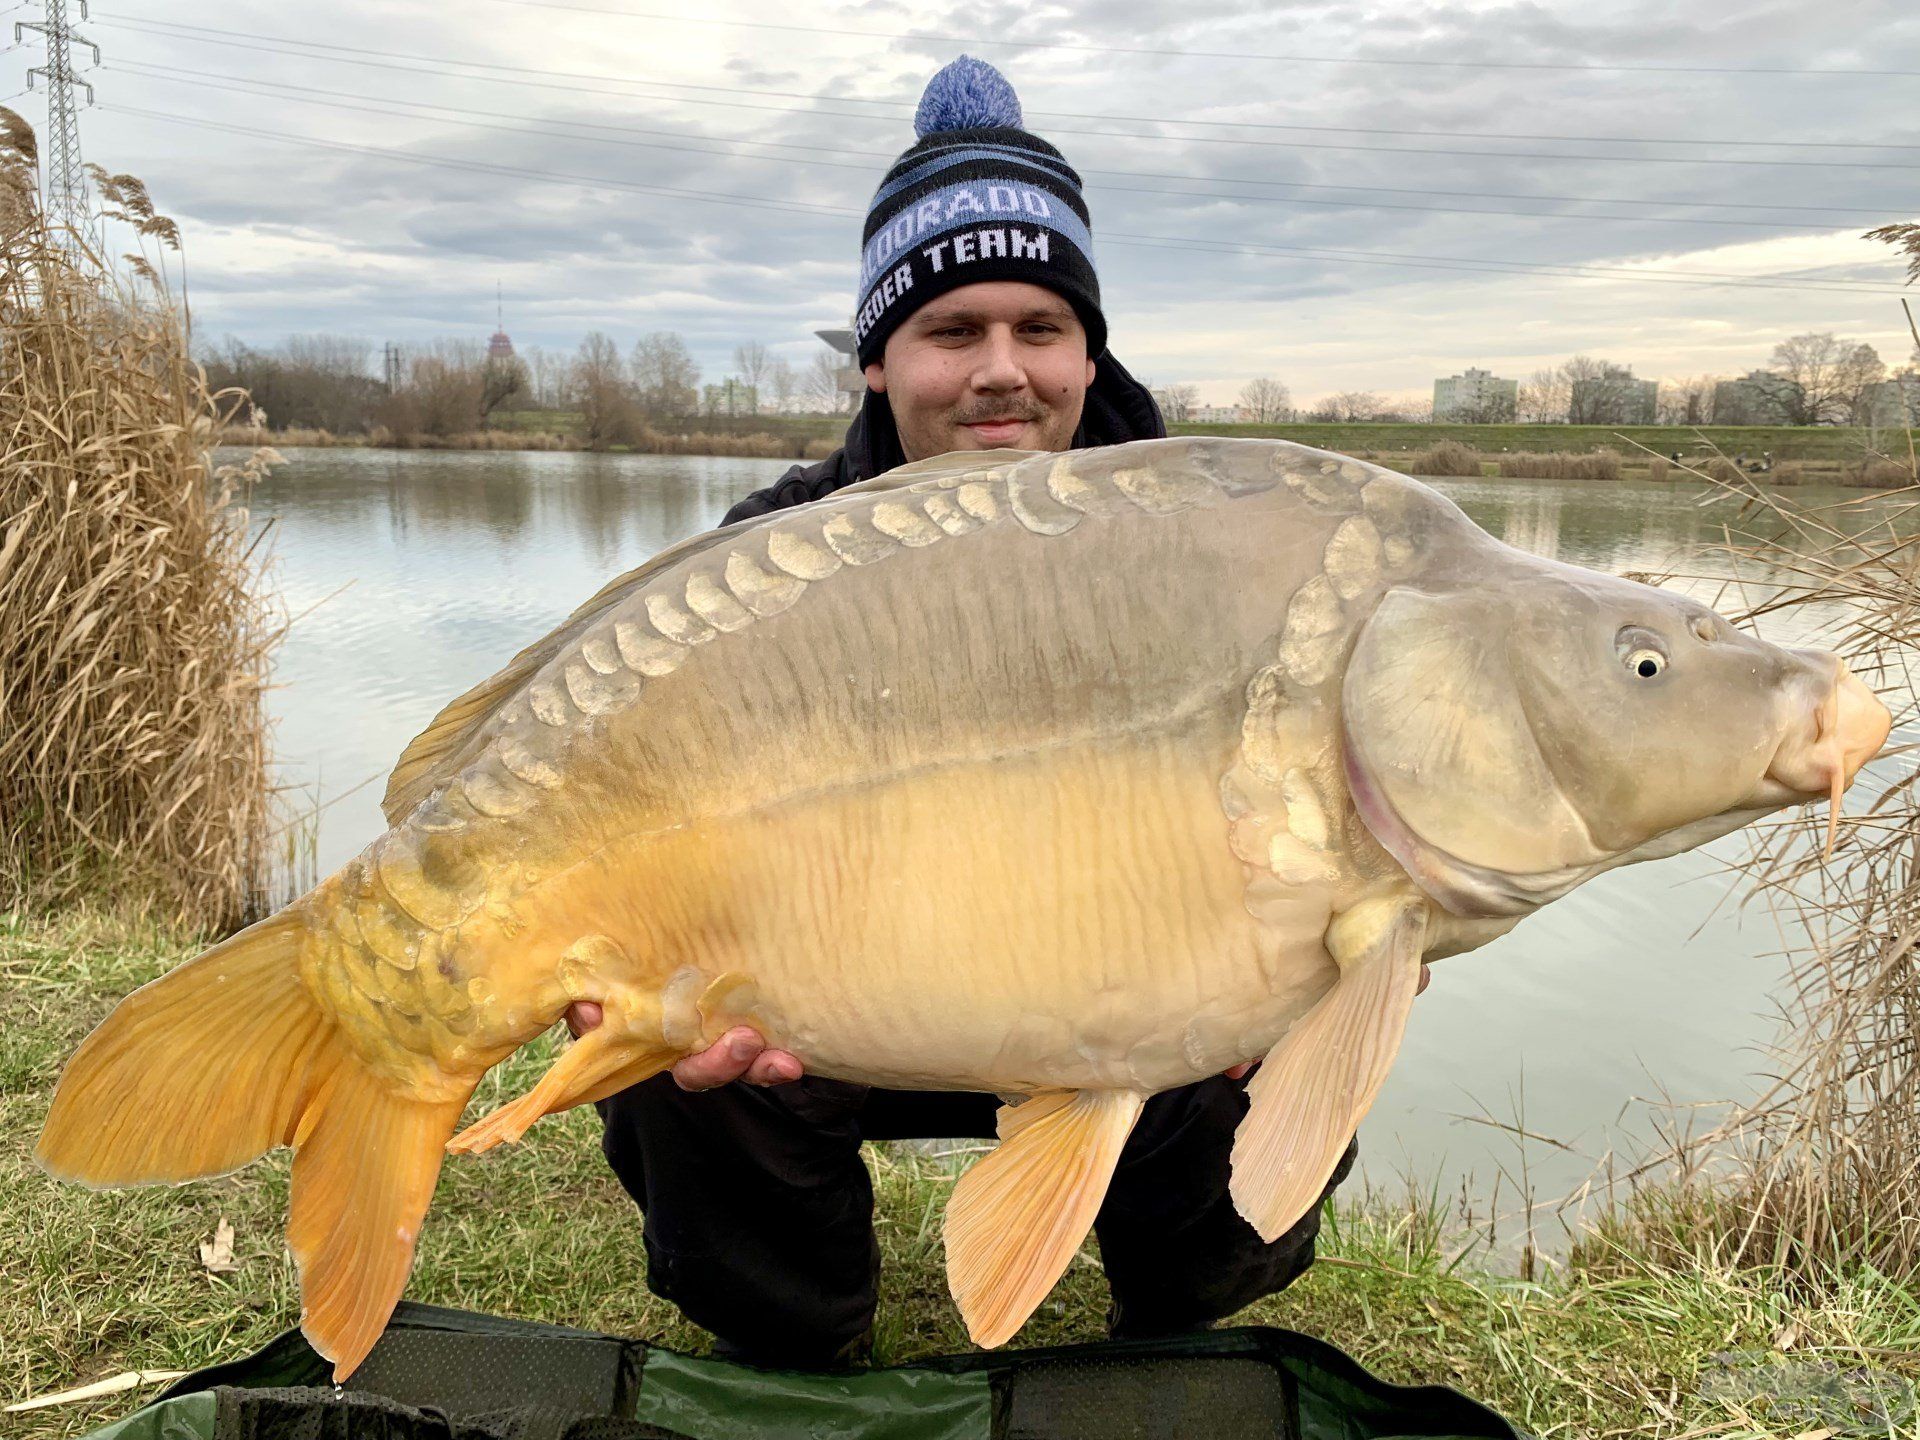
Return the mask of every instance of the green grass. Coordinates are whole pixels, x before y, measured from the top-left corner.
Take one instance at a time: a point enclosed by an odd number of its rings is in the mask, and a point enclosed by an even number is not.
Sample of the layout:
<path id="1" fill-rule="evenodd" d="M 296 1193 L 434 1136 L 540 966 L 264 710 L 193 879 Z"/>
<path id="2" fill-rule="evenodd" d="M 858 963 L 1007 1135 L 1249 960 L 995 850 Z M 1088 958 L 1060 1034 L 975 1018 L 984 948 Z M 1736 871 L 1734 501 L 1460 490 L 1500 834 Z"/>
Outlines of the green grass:
<path id="1" fill-rule="evenodd" d="M 1798 1299 L 1766 1273 L 1651 1264 L 1619 1239 L 1585 1245 L 1573 1266 L 1536 1283 L 1450 1261 L 1459 1244 L 1431 1197 L 1354 1198 L 1330 1218 L 1321 1264 L 1285 1294 L 1252 1307 L 1242 1318 L 1325 1336 L 1392 1381 L 1451 1384 L 1490 1403 L 1539 1436 L 1664 1435 L 1788 1437 L 1819 1428 L 1799 1409 L 1737 1399 L 1754 1387 L 1753 1356 L 1810 1376 L 1920 1375 L 1920 1302 L 1911 1286 L 1866 1273 Z M 171 1188 L 97 1194 L 48 1180 L 29 1157 L 63 1058 L 121 995 L 194 952 L 192 944 L 141 924 L 83 912 L 39 921 L 0 916 L 0 1234 L 0 1401 L 61 1389 L 130 1369 L 191 1368 L 244 1353 L 295 1322 L 299 1305 L 283 1240 L 288 1168 L 284 1151 L 233 1176 Z M 698 1352 L 707 1338 L 645 1290 L 639 1216 L 599 1155 L 597 1118 L 587 1109 L 541 1123 L 518 1148 L 449 1164 L 424 1232 L 410 1298 L 634 1335 Z M 941 1273 L 939 1223 L 951 1171 L 919 1153 L 892 1148 L 872 1155 L 885 1266 L 876 1354 L 881 1363 L 967 1348 Z M 1106 1292 L 1091 1254 L 1079 1261 L 1015 1343 L 1039 1344 L 1099 1338 Z M 0 1418 L 0 1435 L 49 1440 L 79 1434 L 135 1407 L 135 1396 Z M 483 1083 L 476 1111 L 523 1090 L 552 1056 L 551 1037 L 520 1053 Z M 205 1274 L 195 1248 L 224 1215 L 237 1233 L 238 1274 Z M 1729 1388 L 1735 1399 L 1712 1399 L 1702 1388 Z"/>
<path id="2" fill-rule="evenodd" d="M 1182 424 L 1169 427 L 1177 433 L 1279 438 L 1346 453 L 1415 451 L 1451 438 L 1491 456 L 1503 451 L 1585 452 L 1610 446 L 1631 457 L 1642 444 L 1664 456 L 1678 450 L 1684 458 L 1705 455 L 1710 444 L 1729 457 L 1743 454 L 1753 459 L 1770 450 L 1775 459 L 1855 461 L 1868 453 L 1867 431 L 1840 427 L 1738 427 L 1403 424 L 1330 424 L 1296 423 L 1268 425 Z"/>

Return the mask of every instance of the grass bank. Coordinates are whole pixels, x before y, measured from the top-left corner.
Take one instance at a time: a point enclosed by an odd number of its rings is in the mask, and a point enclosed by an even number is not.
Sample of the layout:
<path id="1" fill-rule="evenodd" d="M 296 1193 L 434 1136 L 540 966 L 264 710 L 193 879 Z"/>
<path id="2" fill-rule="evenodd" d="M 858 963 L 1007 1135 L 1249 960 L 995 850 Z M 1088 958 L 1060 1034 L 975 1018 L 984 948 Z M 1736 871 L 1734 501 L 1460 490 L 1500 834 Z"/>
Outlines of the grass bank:
<path id="1" fill-rule="evenodd" d="M 1410 453 L 1450 440 L 1489 455 L 1521 451 L 1583 453 L 1608 448 L 1630 453 L 1642 446 L 1665 456 L 1677 451 L 1684 458 L 1714 453 L 1755 458 L 1769 451 L 1776 460 L 1857 461 L 1874 447 L 1875 436 L 1863 429 L 1842 427 L 1620 426 L 1592 425 L 1477 425 L 1438 423 L 1288 423 L 1268 425 L 1217 425 L 1185 424 L 1172 427 L 1177 433 L 1268 437 L 1344 452 Z M 1881 431 L 1878 444 L 1890 443 Z"/>
<path id="2" fill-rule="evenodd" d="M 1241 1317 L 1323 1335 L 1393 1381 L 1447 1383 L 1483 1399 L 1538 1436 L 1800 1436 L 1824 1425 L 1818 1400 L 1778 1398 L 1819 1384 L 1849 1403 L 1871 1394 L 1869 1376 L 1896 1394 L 1920 1371 L 1920 1298 L 1892 1280 L 1866 1270 L 1817 1290 L 1665 1248 L 1656 1263 L 1627 1229 L 1583 1243 L 1567 1266 L 1532 1280 L 1472 1268 L 1432 1198 L 1353 1197 L 1333 1215 L 1321 1263 L 1299 1284 Z M 0 917 L 0 1234 L 0 1402 L 132 1370 L 192 1368 L 257 1346 L 297 1318 L 296 1281 L 282 1242 L 289 1176 L 284 1152 L 230 1177 L 173 1188 L 97 1194 L 51 1182 L 32 1165 L 31 1149 L 65 1055 L 121 995 L 194 952 L 189 941 L 149 925 L 82 909 L 51 918 Z M 646 1291 L 638 1215 L 600 1158 L 596 1117 L 586 1109 L 543 1123 L 507 1153 L 449 1164 L 423 1235 L 410 1298 L 638 1335 L 697 1352 L 706 1338 Z M 892 1148 L 872 1154 L 885 1265 L 877 1359 L 885 1363 L 967 1347 L 943 1280 L 938 1225 L 951 1174 L 940 1161 Z M 1098 1339 L 1106 1293 L 1091 1255 L 1078 1262 L 1016 1343 L 1037 1344 Z M 0 1433 L 31 1440 L 73 1436 L 135 1407 L 134 1395 L 0 1418 Z M 551 1059 L 551 1036 L 513 1058 L 482 1085 L 476 1112 L 524 1090 Z M 233 1273 L 210 1274 L 197 1251 L 223 1217 L 235 1231 Z"/>
<path id="3" fill-rule="evenodd" d="M 1694 482 L 1665 458 L 1678 453 L 1683 465 L 1715 468 L 1733 476 L 1732 458 L 1771 454 L 1776 468 L 1764 477 L 1774 484 L 1834 484 L 1892 488 L 1909 483 L 1906 464 L 1874 459 L 1873 442 L 1905 451 L 1886 435 L 1839 428 L 1526 426 L 1398 424 L 1175 425 L 1172 433 L 1286 439 L 1380 463 L 1413 474 L 1525 479 L 1575 479 Z M 817 460 L 837 449 L 848 421 L 844 416 L 764 415 L 751 417 L 711 417 L 691 423 L 698 428 L 648 427 L 630 441 L 603 447 L 609 453 L 679 454 Z M 339 435 L 319 430 L 233 431 L 225 443 L 418 449 L 497 450 L 584 450 L 576 411 L 502 411 L 488 430 L 445 436 L 375 432 Z M 1434 455 L 1472 456 L 1470 463 L 1449 468 L 1431 463 Z"/>

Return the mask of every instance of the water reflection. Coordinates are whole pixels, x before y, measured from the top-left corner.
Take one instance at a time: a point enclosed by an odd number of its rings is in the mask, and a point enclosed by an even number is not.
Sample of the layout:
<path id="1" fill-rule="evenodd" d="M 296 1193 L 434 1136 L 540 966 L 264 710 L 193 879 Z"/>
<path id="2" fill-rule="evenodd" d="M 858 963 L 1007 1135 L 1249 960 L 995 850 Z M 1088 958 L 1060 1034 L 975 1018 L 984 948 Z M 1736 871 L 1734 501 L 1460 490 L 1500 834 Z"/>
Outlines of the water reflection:
<path id="1" fill-rule="evenodd" d="M 336 866 L 384 828 L 376 804 L 386 768 L 444 702 L 497 669 L 611 578 L 684 535 L 712 525 L 735 499 L 784 471 L 788 461 L 563 454 L 405 453 L 327 450 L 289 452 L 289 464 L 256 494 L 256 518 L 275 524 L 279 579 L 290 613 L 306 613 L 279 654 L 273 703 L 280 765 L 288 782 L 318 788 L 327 805 L 319 835 L 322 872 Z M 1485 949 L 1441 964 L 1363 1137 L 1370 1174 L 1381 1179 L 1403 1165 L 1424 1177 L 1473 1171 L 1483 1189 L 1513 1152 L 1501 1136 L 1452 1117 L 1486 1111 L 1511 1119 L 1523 1092 L 1527 1127 L 1599 1153 L 1630 1098 L 1663 1089 L 1682 1101 L 1702 1101 L 1751 1093 L 1757 1046 L 1770 1036 L 1780 939 L 1767 915 L 1737 910 L 1719 866 L 1745 844 L 1736 836 L 1707 852 L 1601 877 Z M 1620 484 L 1438 481 L 1476 521 L 1514 546 L 1611 571 L 1670 571 L 1680 550 L 1717 540 L 1728 506 L 1702 506 L 1693 487 Z M 1585 1162 L 1535 1146 L 1533 1179 L 1547 1192 L 1584 1175 Z M 1685 567 L 1707 578 L 1687 583 L 1707 599 L 1728 566 L 1710 555 Z M 1803 611 L 1778 625 L 1770 638 L 1802 641 L 1821 617 Z"/>

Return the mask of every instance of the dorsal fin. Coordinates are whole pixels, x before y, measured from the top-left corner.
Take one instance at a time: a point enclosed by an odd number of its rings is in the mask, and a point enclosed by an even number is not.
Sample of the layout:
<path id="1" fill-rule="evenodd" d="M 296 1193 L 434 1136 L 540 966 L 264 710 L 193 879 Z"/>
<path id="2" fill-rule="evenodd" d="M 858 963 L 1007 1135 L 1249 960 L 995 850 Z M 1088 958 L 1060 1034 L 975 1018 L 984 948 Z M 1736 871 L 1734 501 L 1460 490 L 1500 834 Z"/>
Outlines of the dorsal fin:
<path id="1" fill-rule="evenodd" d="M 735 525 L 693 536 L 664 550 L 640 566 L 609 581 L 550 633 L 520 651 L 501 671 L 450 701 L 404 749 L 389 778 L 380 806 L 389 825 L 395 825 L 446 778 L 465 764 L 467 745 L 501 707 L 600 615 L 661 571 L 680 560 L 710 547 L 751 522 L 740 522 Z"/>
<path id="2" fill-rule="evenodd" d="M 779 519 L 781 511 L 689 537 L 667 548 L 638 567 L 612 579 L 551 632 L 518 653 L 504 669 L 450 701 L 404 749 L 388 779 L 380 807 L 389 825 L 394 825 L 471 758 L 470 752 L 488 721 L 551 660 L 579 638 L 594 620 L 665 570 L 744 531 Z M 993 451 L 941 456 L 907 465 L 839 491 L 815 504 L 828 504 L 894 488 L 952 469 L 981 467 L 1001 458 L 1024 457 L 1027 452 Z"/>

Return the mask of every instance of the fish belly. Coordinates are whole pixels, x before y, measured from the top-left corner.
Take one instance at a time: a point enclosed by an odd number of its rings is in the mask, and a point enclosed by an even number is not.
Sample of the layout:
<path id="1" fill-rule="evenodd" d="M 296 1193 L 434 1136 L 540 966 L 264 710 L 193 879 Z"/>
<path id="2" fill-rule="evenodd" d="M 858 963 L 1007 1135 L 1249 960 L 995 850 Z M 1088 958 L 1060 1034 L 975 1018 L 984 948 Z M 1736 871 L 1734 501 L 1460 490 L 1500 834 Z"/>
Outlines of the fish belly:
<path id="1" fill-rule="evenodd" d="M 1247 868 L 1229 849 L 1215 757 L 1196 765 L 1192 748 L 1165 738 L 951 763 L 799 797 L 753 812 L 706 818 L 603 851 L 547 893 L 531 927 L 557 945 L 568 932 L 606 936 L 631 959 L 635 983 L 685 997 L 719 985 L 736 996 L 733 1009 L 705 1017 L 705 1038 L 741 1020 L 798 1055 L 811 1073 L 891 1087 L 1025 1092 L 1048 1087 L 1167 1089 L 1259 1055 L 1330 986 L 1337 972 L 1321 944 L 1332 896 L 1303 889 L 1284 923 L 1254 917 L 1246 905 Z"/>

